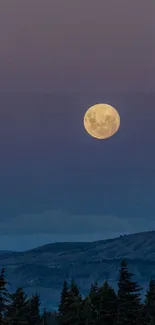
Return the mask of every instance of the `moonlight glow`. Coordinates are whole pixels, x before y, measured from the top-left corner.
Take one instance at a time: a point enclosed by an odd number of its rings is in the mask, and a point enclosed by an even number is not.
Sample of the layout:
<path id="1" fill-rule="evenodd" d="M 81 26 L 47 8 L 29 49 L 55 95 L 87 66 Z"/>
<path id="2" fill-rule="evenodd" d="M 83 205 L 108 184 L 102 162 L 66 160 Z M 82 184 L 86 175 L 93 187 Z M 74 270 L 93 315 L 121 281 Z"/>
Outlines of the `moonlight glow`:
<path id="1" fill-rule="evenodd" d="M 84 116 L 84 126 L 86 130 L 91 136 L 96 138 L 99 139 L 105 139 L 110 137 L 114 135 L 118 130 L 120 126 L 120 117 L 118 113 L 115 108 L 107 104 L 97 104 L 95 105 L 90 107 L 86 112 Z"/>

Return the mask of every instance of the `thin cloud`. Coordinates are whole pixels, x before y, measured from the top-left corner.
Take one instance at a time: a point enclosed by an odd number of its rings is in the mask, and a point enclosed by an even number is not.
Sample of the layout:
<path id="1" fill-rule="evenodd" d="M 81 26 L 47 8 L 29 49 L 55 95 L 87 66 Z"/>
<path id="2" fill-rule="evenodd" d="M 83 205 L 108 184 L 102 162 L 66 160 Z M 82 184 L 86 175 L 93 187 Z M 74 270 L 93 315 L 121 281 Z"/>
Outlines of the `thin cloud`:
<path id="1" fill-rule="evenodd" d="M 89 234 L 92 238 L 94 234 L 103 234 L 105 237 L 105 234 L 124 233 L 130 233 L 154 229 L 155 225 L 155 222 L 152 220 L 137 218 L 123 219 L 117 216 L 107 215 L 100 216 L 90 215 L 79 215 L 67 214 L 60 210 L 49 210 L 39 214 L 22 214 L 14 218 L 7 219 L 0 222 L 0 235 L 12 235 L 51 234 L 65 235 L 76 236 L 82 236 L 85 234 Z"/>

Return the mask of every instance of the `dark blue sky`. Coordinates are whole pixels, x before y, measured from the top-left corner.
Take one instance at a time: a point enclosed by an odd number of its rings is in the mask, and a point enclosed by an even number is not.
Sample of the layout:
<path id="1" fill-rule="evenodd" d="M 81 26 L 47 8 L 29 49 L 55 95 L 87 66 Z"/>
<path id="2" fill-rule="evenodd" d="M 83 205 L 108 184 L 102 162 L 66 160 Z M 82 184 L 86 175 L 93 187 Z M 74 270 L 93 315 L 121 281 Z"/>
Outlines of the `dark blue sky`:
<path id="1" fill-rule="evenodd" d="M 123 233 L 154 229 L 155 202 L 155 155 L 154 151 L 155 141 L 155 96 L 154 92 L 155 78 L 155 41 L 154 37 L 155 21 L 155 0 L 134 0 L 128 1 L 104 0 L 54 1 L 30 0 L 8 2 L 4 0 L 0 4 L 0 72 L 0 233 L 0 249 L 25 249 L 56 240 L 90 240 L 110 237 Z M 99 102 L 105 102 L 116 107 L 121 117 L 121 126 L 119 131 L 114 137 L 101 141 L 91 138 L 85 131 L 83 125 L 83 116 L 88 107 Z"/>
<path id="2" fill-rule="evenodd" d="M 132 94 L 71 94 L 23 94 L 1 94 L 0 99 L 1 108 L 0 113 L 0 150 L 1 154 L 0 167 L 0 195 L 1 199 L 0 212 L 1 246 L 5 248 L 18 248 L 20 238 L 20 249 L 33 246 L 54 240 L 89 240 L 114 236 L 118 234 L 150 229 L 154 228 L 155 203 L 154 199 L 155 193 L 155 133 L 154 129 L 155 119 L 154 107 L 155 103 L 155 95 L 142 93 Z M 110 103 L 116 107 L 121 117 L 121 127 L 117 134 L 108 140 L 98 140 L 91 137 L 85 132 L 83 125 L 83 116 L 88 107 L 97 101 Z"/>

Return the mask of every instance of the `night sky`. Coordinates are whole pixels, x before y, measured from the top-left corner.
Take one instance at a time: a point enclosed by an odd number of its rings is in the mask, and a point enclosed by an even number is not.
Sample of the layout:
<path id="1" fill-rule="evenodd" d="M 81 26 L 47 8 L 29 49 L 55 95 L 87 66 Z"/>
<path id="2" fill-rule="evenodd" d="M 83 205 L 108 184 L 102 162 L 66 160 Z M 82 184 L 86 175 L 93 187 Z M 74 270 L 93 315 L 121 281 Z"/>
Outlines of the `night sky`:
<path id="1" fill-rule="evenodd" d="M 125 233 L 130 233 L 155 229 L 155 95 L 154 91 L 155 79 L 155 0 L 77 0 L 51 0 L 15 0 L 11 1 L 1 0 L 0 7 L 0 248 L 16 250 L 27 249 L 55 241 L 88 241 L 113 237 Z M 97 140 L 87 134 L 83 126 L 83 116 L 91 105 L 103 102 L 113 105 L 121 116 L 121 126 L 117 134 L 106 140 Z"/>

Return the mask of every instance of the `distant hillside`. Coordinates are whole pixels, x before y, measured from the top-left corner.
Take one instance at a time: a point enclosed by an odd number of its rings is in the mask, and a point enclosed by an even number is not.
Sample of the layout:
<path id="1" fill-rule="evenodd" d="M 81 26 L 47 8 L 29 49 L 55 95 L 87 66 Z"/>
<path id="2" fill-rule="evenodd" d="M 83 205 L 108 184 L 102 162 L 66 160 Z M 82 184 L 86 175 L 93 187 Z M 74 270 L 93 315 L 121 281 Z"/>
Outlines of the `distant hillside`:
<path id="1" fill-rule="evenodd" d="M 58 305 L 60 293 L 64 279 L 68 280 L 73 276 L 78 284 L 83 294 L 87 293 L 91 283 L 97 280 L 101 283 L 106 279 L 116 288 L 117 286 L 118 272 L 121 257 L 126 257 L 128 261 L 129 269 L 135 274 L 135 278 L 145 289 L 151 276 L 155 277 L 155 231 L 147 232 L 130 235 L 125 235 L 118 238 L 87 243 L 56 243 L 43 246 L 24 252 L 12 252 L 0 251 L 0 267 L 6 267 L 8 279 L 12 290 L 21 285 L 29 295 L 30 294 L 37 291 L 41 296 L 43 306 L 49 307 Z"/>

